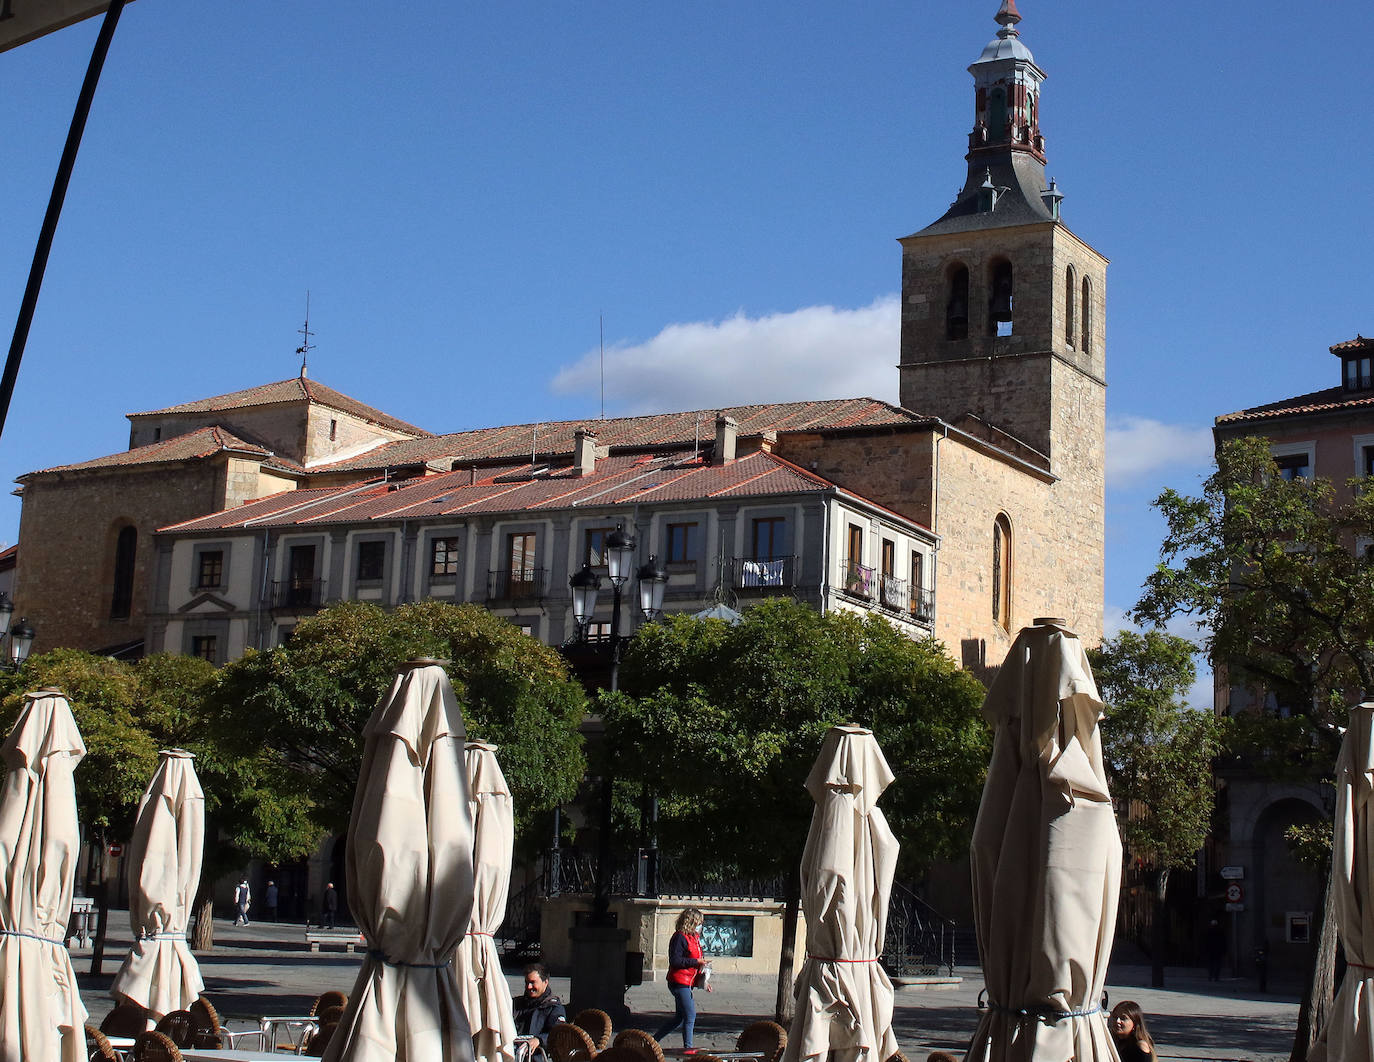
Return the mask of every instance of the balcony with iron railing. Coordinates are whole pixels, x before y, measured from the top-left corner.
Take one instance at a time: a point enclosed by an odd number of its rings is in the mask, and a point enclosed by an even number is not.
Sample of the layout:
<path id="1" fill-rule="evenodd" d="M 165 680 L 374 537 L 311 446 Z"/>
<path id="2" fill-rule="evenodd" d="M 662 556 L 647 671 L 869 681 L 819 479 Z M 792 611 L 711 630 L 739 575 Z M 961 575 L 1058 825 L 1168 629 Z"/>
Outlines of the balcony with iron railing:
<path id="1" fill-rule="evenodd" d="M 286 611 L 300 611 L 317 610 L 323 607 L 325 595 L 325 581 L 321 579 L 291 579 L 272 583 L 269 600 L 269 608 Z"/>
<path id="2" fill-rule="evenodd" d="M 789 590 L 795 587 L 798 567 L 796 555 L 769 559 L 745 558 L 737 557 L 732 559 L 732 587 L 738 594 L 761 594 Z"/>
<path id="3" fill-rule="evenodd" d="M 542 601 L 545 596 L 547 583 L 547 570 L 542 568 L 528 568 L 513 570 L 494 570 L 489 572 L 488 587 L 488 603 L 506 603 L 513 604 Z"/>
<path id="4" fill-rule="evenodd" d="M 874 569 L 852 560 L 842 561 L 840 572 L 839 585 L 846 595 L 870 602 L 875 598 L 878 587 Z"/>

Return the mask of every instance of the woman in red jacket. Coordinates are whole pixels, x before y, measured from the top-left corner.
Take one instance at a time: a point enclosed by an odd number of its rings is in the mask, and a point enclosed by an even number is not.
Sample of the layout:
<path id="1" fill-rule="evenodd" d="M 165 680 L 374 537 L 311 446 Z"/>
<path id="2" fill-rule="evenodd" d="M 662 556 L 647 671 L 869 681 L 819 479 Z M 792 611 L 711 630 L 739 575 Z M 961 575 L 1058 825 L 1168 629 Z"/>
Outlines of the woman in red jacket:
<path id="1" fill-rule="evenodd" d="M 696 1012 L 693 996 L 693 986 L 699 972 L 709 967 L 709 960 L 704 959 L 699 934 L 704 921 L 701 911 L 695 908 L 686 908 L 679 917 L 669 947 L 669 959 L 668 986 L 675 1002 L 675 1015 L 654 1034 L 654 1038 L 661 1042 L 665 1036 L 682 1027 L 684 1053 L 694 1054 L 694 1028 Z"/>

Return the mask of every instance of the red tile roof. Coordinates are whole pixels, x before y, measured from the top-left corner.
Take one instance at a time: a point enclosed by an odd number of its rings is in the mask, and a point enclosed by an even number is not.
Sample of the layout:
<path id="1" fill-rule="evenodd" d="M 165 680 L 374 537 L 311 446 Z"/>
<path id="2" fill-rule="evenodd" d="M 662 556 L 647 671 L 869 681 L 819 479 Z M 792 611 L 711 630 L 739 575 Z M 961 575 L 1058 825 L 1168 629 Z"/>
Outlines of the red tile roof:
<path id="1" fill-rule="evenodd" d="M 924 424 L 932 419 L 871 398 L 844 399 L 766 404 L 605 419 L 585 419 L 492 427 L 382 445 L 356 457 L 311 467 L 314 472 L 360 472 L 417 465 L 435 461 L 478 461 L 528 458 L 532 453 L 546 456 L 572 453 L 576 431 L 583 427 L 596 434 L 598 444 L 618 449 L 683 448 L 699 440 L 704 451 L 713 444 L 716 418 L 721 413 L 735 418 L 741 438 L 771 433 L 841 430 Z"/>
<path id="2" fill-rule="evenodd" d="M 296 377 L 243 390 L 141 413 L 127 414 L 131 418 L 171 414 L 217 412 L 254 406 L 308 401 L 328 407 L 386 428 L 419 437 L 429 437 L 430 432 L 405 422 L 308 378 Z"/>
<path id="3" fill-rule="evenodd" d="M 1332 345 L 1329 349 L 1331 353 L 1338 355 L 1358 351 L 1374 351 L 1374 339 L 1364 337 L 1358 334 L 1355 338 Z"/>
<path id="4" fill-rule="evenodd" d="M 312 488 L 288 492 L 161 529 L 179 532 L 212 531 L 248 527 L 273 527 L 409 520 L 443 517 L 710 500 L 827 493 L 837 489 L 833 483 L 770 453 L 757 451 L 728 464 L 716 465 L 683 455 L 622 455 L 599 459 L 591 476 L 577 476 L 569 466 L 530 465 L 499 467 L 473 483 L 471 471 L 464 470 L 397 481 L 371 480 L 335 488 Z"/>
<path id="5" fill-rule="evenodd" d="M 1334 387 L 1218 416 L 1214 422 L 1219 426 L 1235 423 L 1261 420 L 1299 414 L 1310 414 L 1374 408 L 1374 392 L 1349 392 L 1340 387 Z"/>
<path id="6" fill-rule="evenodd" d="M 28 473 L 18 478 L 18 482 L 25 482 L 32 477 L 49 473 L 80 471 L 155 464 L 201 459 L 223 452 L 236 452 L 262 458 L 269 466 L 295 472 L 303 471 L 300 466 L 291 461 L 275 457 L 273 452 L 257 444 L 248 442 L 219 426 L 209 426 L 192 432 L 110 455 L 78 463 L 57 466 Z"/>

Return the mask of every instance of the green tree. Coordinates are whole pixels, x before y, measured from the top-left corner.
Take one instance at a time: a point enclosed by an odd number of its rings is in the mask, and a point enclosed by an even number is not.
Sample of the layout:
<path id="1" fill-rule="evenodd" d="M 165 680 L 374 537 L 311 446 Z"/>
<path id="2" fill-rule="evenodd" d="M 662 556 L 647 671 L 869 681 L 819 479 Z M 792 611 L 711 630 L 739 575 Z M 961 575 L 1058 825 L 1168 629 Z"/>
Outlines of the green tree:
<path id="1" fill-rule="evenodd" d="M 361 760 L 362 728 L 404 661 L 424 656 L 450 659 L 447 669 L 461 702 L 470 736 L 499 744 L 502 766 L 515 800 L 518 826 L 573 796 L 586 768 L 578 728 L 585 714 L 585 696 L 557 653 L 479 606 L 421 602 L 388 611 L 367 603 L 340 603 L 300 623 L 287 647 L 250 653 L 223 668 L 211 698 L 223 738 L 239 756 L 250 748 L 262 749 L 316 837 L 346 830 Z"/>
<path id="2" fill-rule="evenodd" d="M 1175 615 L 1192 615 L 1207 629 L 1206 649 L 1215 666 L 1225 669 L 1232 684 L 1249 684 L 1272 694 L 1298 718 L 1287 724 L 1269 717 L 1245 721 L 1245 743 L 1250 749 L 1265 748 L 1271 762 L 1292 757 L 1311 779 L 1330 778 L 1338 748 L 1332 724 L 1344 722 L 1346 697 L 1352 692 L 1374 690 L 1374 565 L 1355 549 L 1361 538 L 1374 537 L 1374 492 L 1365 478 L 1339 485 L 1323 478 L 1284 479 L 1275 468 L 1267 439 L 1259 436 L 1229 440 L 1217 448 L 1216 467 L 1197 498 L 1166 490 L 1155 502 L 1168 527 L 1159 565 L 1149 578 L 1134 614 L 1140 621 L 1161 625 Z M 1302 1062 L 1326 1020 L 1333 996 L 1335 933 L 1332 894 L 1327 884 L 1321 928 L 1300 1016 L 1292 1059 Z"/>
<path id="3" fill-rule="evenodd" d="M 965 855 L 988 757 L 989 735 L 978 711 L 985 690 L 932 640 L 910 640 L 883 619 L 836 612 L 823 616 L 805 605 L 777 599 L 746 610 L 738 626 L 680 616 L 638 630 L 622 665 L 622 694 L 602 696 L 609 748 L 620 777 L 661 796 L 660 834 L 664 848 L 701 871 L 784 877 L 788 882 L 777 1012 L 784 1018 L 791 1008 L 790 980 L 799 894 L 799 864 L 813 808 L 803 784 L 830 726 L 850 721 L 871 727 L 898 775 L 880 805 L 902 842 L 904 873 L 917 874 L 937 860 Z"/>
<path id="4" fill-rule="evenodd" d="M 1147 861 L 1152 869 L 1154 904 L 1152 958 L 1154 987 L 1163 987 L 1166 938 L 1165 903 L 1171 869 L 1191 866 L 1207 835 L 1215 802 L 1212 762 L 1221 749 L 1221 726 L 1209 710 L 1191 710 L 1184 700 L 1196 677 L 1194 643 L 1154 628 L 1143 633 L 1125 630 L 1088 653 L 1107 711 L 1101 728 L 1104 754 L 1113 796 L 1123 813 L 1119 820 L 1124 843 L 1130 853 Z"/>

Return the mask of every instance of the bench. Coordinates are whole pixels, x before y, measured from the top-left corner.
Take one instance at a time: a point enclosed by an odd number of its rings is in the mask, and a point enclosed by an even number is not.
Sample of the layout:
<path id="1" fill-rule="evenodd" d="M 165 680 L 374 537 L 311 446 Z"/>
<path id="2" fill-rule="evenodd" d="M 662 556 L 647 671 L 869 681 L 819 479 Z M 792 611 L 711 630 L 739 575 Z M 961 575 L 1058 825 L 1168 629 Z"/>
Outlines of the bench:
<path id="1" fill-rule="evenodd" d="M 336 945 L 343 945 L 348 953 L 352 953 L 355 946 L 366 946 L 366 940 L 358 930 L 350 930 L 307 928 L 304 933 L 311 952 L 319 952 L 321 944 Z"/>

